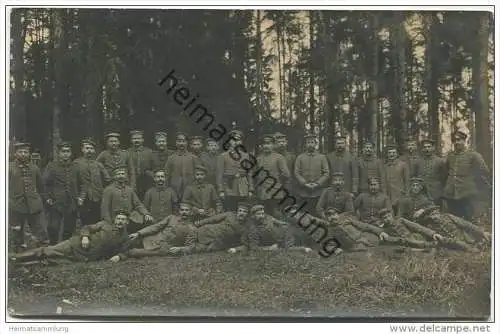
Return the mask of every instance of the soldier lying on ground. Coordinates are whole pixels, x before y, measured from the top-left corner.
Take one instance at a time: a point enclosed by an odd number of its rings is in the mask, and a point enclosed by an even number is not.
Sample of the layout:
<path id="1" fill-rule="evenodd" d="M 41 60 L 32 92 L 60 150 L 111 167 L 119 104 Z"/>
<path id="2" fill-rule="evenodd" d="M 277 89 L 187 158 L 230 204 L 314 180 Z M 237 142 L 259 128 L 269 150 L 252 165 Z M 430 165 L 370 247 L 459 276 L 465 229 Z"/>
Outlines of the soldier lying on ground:
<path id="1" fill-rule="evenodd" d="M 193 222 L 197 228 L 196 233 L 196 239 L 194 247 L 188 246 L 171 248 L 171 253 L 190 253 L 209 252 L 225 250 L 239 245 L 244 225 L 248 215 L 249 209 L 249 205 L 243 202 L 238 204 L 238 208 L 236 212 L 227 212 Z"/>
<path id="2" fill-rule="evenodd" d="M 491 234 L 482 230 L 481 228 L 461 218 L 448 213 L 443 213 L 439 211 L 439 206 L 432 205 L 426 208 L 417 210 L 414 215 L 415 220 L 424 226 L 435 230 L 448 239 L 452 240 L 456 243 L 462 245 L 461 247 L 464 248 L 468 246 L 473 249 L 475 248 L 484 249 L 490 246 L 491 240 Z"/>
<path id="3" fill-rule="evenodd" d="M 52 246 L 42 247 L 16 254 L 10 255 L 11 260 L 19 262 L 49 258 L 56 258 L 82 262 L 100 260 L 112 256 L 110 260 L 115 261 L 126 258 L 125 252 L 129 245 L 129 240 L 126 227 L 129 220 L 129 214 L 124 211 L 119 211 L 115 213 L 114 222 L 101 221 L 93 225 L 87 225 L 82 228 L 79 234 L 57 244 Z"/>
<path id="4" fill-rule="evenodd" d="M 255 205 L 251 211 L 251 217 L 247 222 L 243 230 L 240 246 L 228 249 L 228 253 L 234 253 L 242 251 L 265 250 L 272 251 L 282 248 L 286 248 L 288 250 L 299 250 L 307 252 L 311 252 L 311 248 L 294 246 L 295 242 L 288 223 L 283 221 L 278 220 L 269 215 L 266 215 L 263 205 Z"/>
<path id="5" fill-rule="evenodd" d="M 133 248 L 128 251 L 127 255 L 134 258 L 153 256 L 161 256 L 177 254 L 183 249 L 189 252 L 194 245 L 196 234 L 195 228 L 191 220 L 192 214 L 192 204 L 187 202 L 182 202 L 179 206 L 179 215 L 171 215 L 165 218 L 160 222 L 142 229 L 134 233 L 129 236 L 132 242 L 140 241 L 142 248 Z M 185 249 L 178 246 L 186 246 Z"/>

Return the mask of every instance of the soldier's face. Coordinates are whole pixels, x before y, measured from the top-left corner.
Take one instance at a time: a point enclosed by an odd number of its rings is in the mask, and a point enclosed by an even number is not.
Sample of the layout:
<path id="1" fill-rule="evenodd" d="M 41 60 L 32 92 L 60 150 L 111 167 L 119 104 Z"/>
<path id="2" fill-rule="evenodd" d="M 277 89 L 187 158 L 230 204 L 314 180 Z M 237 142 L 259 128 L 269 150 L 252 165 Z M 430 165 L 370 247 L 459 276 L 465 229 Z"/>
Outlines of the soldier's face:
<path id="1" fill-rule="evenodd" d="M 391 161 L 395 160 L 397 158 L 398 154 L 396 149 L 388 149 L 387 152 L 387 159 Z"/>
<path id="2" fill-rule="evenodd" d="M 432 155 L 430 154 L 434 153 L 434 147 L 431 143 L 427 142 L 425 142 L 424 144 L 423 142 L 422 151 L 427 155 Z"/>
<path id="3" fill-rule="evenodd" d="M 308 152 L 311 152 L 315 150 L 316 146 L 316 140 L 313 138 L 307 138 L 305 142 L 305 147 Z"/>
<path id="4" fill-rule="evenodd" d="M 127 215 L 119 214 L 115 216 L 114 221 L 114 225 L 118 226 L 119 227 L 123 227 L 127 225 L 129 220 Z"/>
<path id="5" fill-rule="evenodd" d="M 201 141 L 199 140 L 195 140 L 191 142 L 191 150 L 194 152 L 201 152 L 203 145 Z"/>
<path id="6" fill-rule="evenodd" d="M 41 162 L 41 159 L 37 157 L 31 157 L 31 163 L 32 163 L 38 166 Z"/>
<path id="7" fill-rule="evenodd" d="M 453 143 L 456 149 L 464 149 L 465 147 L 465 139 L 457 137 L 457 138 L 454 139 L 454 143 Z"/>
<path id="8" fill-rule="evenodd" d="M 383 223 L 391 224 L 393 221 L 393 215 L 390 213 L 386 213 L 388 214 L 385 214 L 382 218 Z"/>
<path id="9" fill-rule="evenodd" d="M 243 142 L 241 138 L 239 137 L 233 137 L 233 140 L 231 142 L 231 147 L 234 148 L 238 146 L 243 144 Z"/>
<path id="10" fill-rule="evenodd" d="M 258 220 L 256 221 L 260 221 L 264 220 L 265 216 L 265 214 L 264 209 L 260 209 L 256 211 L 255 211 L 253 215 L 254 217 L 254 219 Z"/>
<path id="11" fill-rule="evenodd" d="M 26 162 L 29 160 L 30 156 L 30 152 L 28 149 L 24 149 L 24 148 L 22 149 L 17 149 L 15 152 L 16 159 L 20 161 Z"/>
<path id="12" fill-rule="evenodd" d="M 241 221 L 245 219 L 247 217 L 248 213 L 248 209 L 243 207 L 239 207 L 237 210 L 237 215 L 236 213 L 237 219 L 237 220 Z"/>
<path id="13" fill-rule="evenodd" d="M 157 139 L 156 137 L 155 143 L 156 147 L 160 150 L 165 150 L 165 149 L 167 146 L 167 139 L 164 137 L 158 137 Z"/>
<path id="14" fill-rule="evenodd" d="M 373 154 L 374 150 L 374 148 L 372 144 L 371 143 L 367 143 L 363 145 L 362 151 L 363 155 L 367 156 L 371 156 Z"/>
<path id="15" fill-rule="evenodd" d="M 110 137 L 112 138 L 108 138 L 107 144 L 109 149 L 115 150 L 119 148 L 120 143 L 119 139 L 115 137 Z"/>
<path id="16" fill-rule="evenodd" d="M 337 189 L 342 189 L 344 186 L 345 182 L 343 177 L 339 176 L 334 176 L 332 181 L 332 185 Z"/>
<path id="17" fill-rule="evenodd" d="M 207 151 L 210 153 L 216 153 L 218 150 L 218 143 L 213 141 L 211 141 L 207 143 Z"/>
<path id="18" fill-rule="evenodd" d="M 156 172 L 154 175 L 154 179 L 153 177 L 155 184 L 162 186 L 160 185 L 164 185 L 166 180 L 165 174 L 162 170 L 162 172 Z"/>
<path id="19" fill-rule="evenodd" d="M 139 134 L 135 134 L 131 136 L 131 142 L 133 146 L 137 147 L 142 145 L 144 141 L 143 135 Z"/>
<path id="20" fill-rule="evenodd" d="M 119 182 L 123 182 L 127 180 L 127 174 L 125 170 L 119 170 L 114 173 L 114 179 Z"/>
<path id="21" fill-rule="evenodd" d="M 187 140 L 183 137 L 181 137 L 176 139 L 176 145 L 178 149 L 185 149 L 187 146 Z"/>
<path id="22" fill-rule="evenodd" d="M 206 175 L 207 174 L 203 171 L 196 171 L 195 174 L 195 179 L 197 182 L 201 182 L 205 179 Z"/>
<path id="23" fill-rule="evenodd" d="M 273 146 L 272 142 L 264 142 L 262 145 L 262 150 L 265 152 L 271 152 L 273 147 Z"/>
<path id="24" fill-rule="evenodd" d="M 59 158 L 64 161 L 68 161 L 71 157 L 72 153 L 71 149 L 67 147 L 64 147 L 59 150 Z"/>
<path id="25" fill-rule="evenodd" d="M 341 152 L 345 151 L 346 147 L 346 140 L 343 138 L 338 138 L 335 143 L 335 147 L 337 151 Z"/>
<path id="26" fill-rule="evenodd" d="M 423 185 L 419 182 L 413 182 L 410 187 L 410 192 L 413 194 L 418 194 L 422 191 L 423 187 Z"/>
<path id="27" fill-rule="evenodd" d="M 377 181 L 374 180 L 369 182 L 369 191 L 372 193 L 378 193 L 380 189 L 380 185 L 378 181 Z"/>
<path id="28" fill-rule="evenodd" d="M 191 207 L 187 205 L 181 205 L 179 209 L 179 215 L 183 218 L 189 218 L 191 214 Z"/>
<path id="29" fill-rule="evenodd" d="M 328 222 L 333 222 L 337 221 L 339 216 L 337 212 L 335 211 L 330 211 L 326 213 L 326 217 Z"/>
<path id="30" fill-rule="evenodd" d="M 418 151 L 417 150 L 417 145 L 416 141 L 410 141 L 406 143 L 407 151 L 411 153 Z"/>
<path id="31" fill-rule="evenodd" d="M 288 142 L 286 138 L 280 138 L 278 139 L 277 139 L 276 143 L 276 147 L 279 149 L 286 149 L 288 144 Z"/>
<path id="32" fill-rule="evenodd" d="M 94 155 L 95 153 L 95 149 L 93 145 L 88 144 L 84 144 L 82 148 L 82 153 L 85 157 L 89 157 Z"/>

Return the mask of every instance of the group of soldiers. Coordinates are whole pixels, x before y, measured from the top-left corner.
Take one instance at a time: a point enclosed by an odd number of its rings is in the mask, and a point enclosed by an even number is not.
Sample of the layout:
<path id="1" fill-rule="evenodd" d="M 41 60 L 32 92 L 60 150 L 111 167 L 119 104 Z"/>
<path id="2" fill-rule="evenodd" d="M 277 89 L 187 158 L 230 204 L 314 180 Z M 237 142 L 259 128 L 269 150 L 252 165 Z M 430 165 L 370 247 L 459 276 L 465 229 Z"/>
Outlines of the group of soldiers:
<path id="1" fill-rule="evenodd" d="M 81 156 L 73 160 L 71 143 L 60 142 L 56 158 L 41 171 L 38 157 L 31 155 L 29 143 L 15 143 L 14 158 L 9 164 L 9 237 L 12 260 L 19 261 L 47 258 L 65 258 L 88 261 L 108 258 L 115 262 L 131 257 L 184 254 L 225 250 L 231 253 L 254 249 L 274 250 L 280 248 L 310 252 L 314 248 L 318 248 L 321 255 L 337 254 L 343 251 L 363 250 L 382 244 L 396 245 L 413 250 L 435 249 L 441 247 L 476 252 L 490 244 L 491 236 L 474 223 L 477 212 L 476 197 L 489 183 L 489 170 L 480 154 L 466 147 L 467 135 L 459 130 L 452 135 L 454 149 L 445 159 L 436 155 L 433 140 L 407 140 L 405 155 L 399 156 L 396 145 L 387 145 L 384 149 L 384 160 L 377 157 L 374 143 L 367 141 L 362 144 L 361 154 L 357 157 L 347 151 L 346 136 L 336 134 L 334 151 L 326 155 L 317 151 L 317 136 L 309 134 L 304 137 L 304 152 L 296 156 L 288 151 L 287 135 L 279 133 L 263 136 L 255 161 L 260 170 L 265 170 L 266 178 L 262 180 L 241 162 L 242 158 L 250 158 L 251 154 L 243 150 L 244 136 L 241 130 L 233 130 L 230 135 L 229 147 L 220 153 L 218 140 L 176 133 L 175 151 L 168 150 L 166 132 L 155 132 L 155 150 L 145 147 L 143 130 L 130 131 L 130 147 L 125 150 L 120 149 L 120 134 L 111 132 L 106 135 L 106 148 L 96 156 L 96 144 L 90 137 L 81 141 Z M 26 224 L 31 232 L 33 248 L 28 247 Z M 294 201 L 289 205 L 283 205 L 292 194 Z M 333 237 L 316 238 L 319 232 Z M 286 189 L 286 197 L 278 191 L 272 189 Z"/>

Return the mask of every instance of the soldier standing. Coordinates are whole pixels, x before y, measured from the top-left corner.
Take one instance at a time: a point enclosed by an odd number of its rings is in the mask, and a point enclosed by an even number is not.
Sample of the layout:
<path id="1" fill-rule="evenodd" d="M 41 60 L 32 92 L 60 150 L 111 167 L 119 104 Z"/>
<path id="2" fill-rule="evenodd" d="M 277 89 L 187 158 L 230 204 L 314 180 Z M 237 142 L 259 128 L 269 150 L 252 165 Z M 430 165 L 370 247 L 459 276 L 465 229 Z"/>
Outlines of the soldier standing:
<path id="1" fill-rule="evenodd" d="M 350 153 L 346 149 L 346 139 L 345 135 L 337 135 L 335 139 L 335 151 L 327 155 L 331 175 L 332 174 L 338 172 L 342 173 L 344 178 L 345 184 L 344 184 L 346 192 L 350 192 L 357 196 L 359 189 L 359 171 L 356 158 Z"/>
<path id="2" fill-rule="evenodd" d="M 168 151 L 167 140 L 167 132 L 155 132 L 155 149 L 153 152 L 153 170 L 164 169 L 167 161 L 172 152 Z"/>
<path id="3" fill-rule="evenodd" d="M 162 169 L 157 169 L 153 173 L 154 186 L 145 193 L 144 204 L 146 210 L 150 212 L 155 222 L 158 222 L 164 218 L 174 213 L 177 209 L 178 197 L 174 190 L 166 185 L 166 180 L 165 171 Z"/>
<path id="4" fill-rule="evenodd" d="M 193 204 L 192 211 L 193 219 L 197 220 L 209 217 L 214 215 L 218 212 L 222 212 L 222 206 L 217 195 L 214 185 L 206 183 L 205 178 L 206 180 L 207 171 L 206 167 L 202 165 L 195 166 L 195 179 L 194 183 L 186 187 L 183 196 L 183 202 L 188 202 Z"/>
<path id="5" fill-rule="evenodd" d="M 82 157 L 77 158 L 74 162 L 77 172 L 77 190 L 79 195 L 78 204 L 81 207 L 80 212 L 83 225 L 93 224 L 100 220 L 100 206 L 104 187 L 111 183 L 111 178 L 103 164 L 95 160 L 95 143 L 91 138 L 82 140 L 81 147 L 82 153 Z"/>
<path id="6" fill-rule="evenodd" d="M 297 191 L 302 200 L 307 203 L 308 209 L 311 213 L 315 212 L 316 205 L 318 200 L 321 195 L 330 176 L 328 164 L 326 156 L 317 152 L 316 148 L 317 142 L 317 137 L 313 134 L 309 134 L 304 137 L 305 141 L 305 147 L 306 151 L 298 156 L 295 162 L 294 170 L 296 179 L 298 183 L 298 189 Z"/>
<path id="7" fill-rule="evenodd" d="M 362 151 L 362 157 L 360 157 L 358 161 L 359 175 L 359 193 L 368 192 L 369 179 L 376 176 L 380 181 L 380 186 L 383 193 L 387 193 L 385 171 L 383 162 L 375 156 L 375 146 L 373 142 L 368 141 L 363 144 Z"/>
<path id="8" fill-rule="evenodd" d="M 280 187 L 281 187 L 280 180 L 285 180 L 286 183 L 290 179 L 291 175 L 284 157 L 278 153 L 273 152 L 274 137 L 271 135 L 265 135 L 262 140 L 262 153 L 257 157 L 257 161 L 259 169 L 265 171 L 266 178 L 262 179 L 261 176 L 254 181 L 259 183 L 256 188 L 256 197 L 261 201 L 265 208 L 265 210 L 273 215 L 280 215 L 280 211 L 277 204 L 283 199 L 284 194 L 278 195 Z M 260 171 L 257 175 L 261 175 Z"/>
<path id="9" fill-rule="evenodd" d="M 387 192 L 391 202 L 393 210 L 396 214 L 398 211 L 398 201 L 406 195 L 409 184 L 409 169 L 407 163 L 399 159 L 396 145 L 386 145 L 386 156 L 387 160 L 385 165 L 385 169 Z"/>
<path id="10" fill-rule="evenodd" d="M 481 155 L 477 152 L 471 149 L 466 149 L 465 143 L 467 136 L 463 131 L 456 131 L 453 136 L 454 151 L 450 152 L 446 160 L 446 164 L 447 178 L 444 190 L 444 196 L 446 199 L 450 213 L 470 221 L 478 214 L 476 206 L 476 202 L 478 193 L 485 190 L 484 185 L 491 187 L 488 177 L 489 171 Z"/>
<path id="11" fill-rule="evenodd" d="M 335 208 L 337 212 L 341 214 L 345 213 L 353 215 L 354 213 L 353 194 L 349 192 L 345 191 L 344 173 L 340 172 L 334 172 L 332 175 L 332 186 L 325 189 L 317 203 L 316 210 L 319 217 L 326 220 L 326 209 L 331 208 Z"/>
<path id="12" fill-rule="evenodd" d="M 207 168 L 207 183 L 211 184 L 216 185 L 216 174 L 217 158 L 219 154 L 219 146 L 217 141 L 209 137 L 206 141 L 206 151 L 203 151 L 200 156 L 201 163 Z"/>
<path id="13" fill-rule="evenodd" d="M 289 172 L 294 176 L 294 167 L 296 156 L 292 153 L 288 151 L 288 140 L 286 135 L 278 132 L 274 134 L 275 144 L 275 149 L 276 153 L 281 154 L 285 159 Z M 293 189 L 295 185 L 292 177 L 287 179 L 280 180 L 284 187 L 291 193 L 293 193 Z"/>
<path id="14" fill-rule="evenodd" d="M 142 130 L 134 130 L 130 132 L 132 146 L 128 150 L 129 158 L 134 170 L 136 185 L 135 189 L 139 198 L 143 198 L 146 191 L 152 185 L 152 174 L 154 162 L 153 154 L 151 149 L 143 145 L 144 141 L 144 135 Z"/>
<path id="15" fill-rule="evenodd" d="M 191 153 L 195 155 L 198 158 L 200 158 L 203 151 L 203 138 L 200 136 L 194 136 L 191 138 L 190 145 L 190 149 Z"/>
<path id="16" fill-rule="evenodd" d="M 32 154 L 31 152 L 30 162 L 39 168 L 42 168 L 41 163 L 41 156 L 39 152 L 33 152 Z"/>
<path id="17" fill-rule="evenodd" d="M 232 139 L 228 150 L 220 154 L 217 161 L 217 170 L 216 174 L 217 184 L 220 199 L 224 201 L 224 207 L 225 211 L 235 211 L 237 208 L 237 203 L 248 200 L 253 194 L 254 188 L 251 176 L 241 165 L 240 160 L 249 159 L 249 154 L 245 152 L 241 149 L 243 140 L 243 133 L 239 130 L 234 130 L 229 134 Z M 239 160 L 234 158 L 239 156 Z"/>
<path id="18" fill-rule="evenodd" d="M 120 149 L 120 135 L 117 133 L 108 133 L 105 137 L 106 141 L 107 149 L 103 151 L 98 155 L 96 160 L 101 163 L 102 163 L 108 173 L 108 175 L 112 175 L 113 170 L 118 167 L 125 167 L 127 170 L 129 178 L 128 181 L 133 188 L 135 188 L 135 176 L 134 169 L 131 162 L 130 158 L 126 151 Z"/>
<path id="19" fill-rule="evenodd" d="M 409 173 L 410 177 L 414 177 L 418 176 L 421 172 L 419 168 L 420 166 L 420 160 L 421 158 L 418 151 L 418 141 L 410 137 L 406 139 L 405 145 L 406 151 L 402 158 L 403 161 L 407 163 L 409 169 Z"/>
<path id="20" fill-rule="evenodd" d="M 145 222 L 153 222 L 153 218 L 140 201 L 133 189 L 127 183 L 127 175 L 126 168 L 122 167 L 117 167 L 113 172 L 113 176 L 114 182 L 105 188 L 102 199 L 101 210 L 101 216 L 103 220 L 110 222 L 114 220 L 113 214 L 117 211 L 125 211 L 130 213 L 136 211 L 143 215 Z"/>
<path id="21" fill-rule="evenodd" d="M 30 163 L 30 145 L 26 143 L 16 143 L 14 146 L 14 160 L 9 163 L 9 222 L 10 228 L 13 232 L 12 244 L 15 247 L 21 246 L 26 247 L 24 239 L 24 230 L 26 223 L 29 225 L 31 232 L 37 239 L 38 243 L 47 242 L 47 236 L 46 227 L 42 225 L 43 217 L 43 205 L 42 201 L 43 189 L 43 183 L 40 171 L 36 166 Z"/>
<path id="22" fill-rule="evenodd" d="M 77 170 L 76 166 L 71 159 L 72 154 L 71 143 L 63 142 L 58 145 L 58 154 L 57 158 L 46 166 L 43 177 L 46 199 L 50 214 L 50 222 L 48 228 L 49 239 L 52 244 L 55 244 L 69 238 L 72 234 L 76 226 L 78 198 L 77 181 Z"/>
<path id="23" fill-rule="evenodd" d="M 186 134 L 182 133 L 178 133 L 176 137 L 176 143 L 177 151 L 172 154 L 168 159 L 165 168 L 167 181 L 167 185 L 171 186 L 179 197 L 182 198 L 185 188 L 194 181 L 195 166 L 199 165 L 199 159 L 191 153 L 187 151 L 187 147 L 188 139 Z"/>
<path id="24" fill-rule="evenodd" d="M 372 224 L 378 221 L 378 214 L 381 209 L 386 208 L 392 210 L 391 202 L 389 198 L 385 193 L 381 191 L 380 183 L 380 179 L 376 177 L 371 177 L 368 182 L 369 190 L 360 194 L 356 199 L 354 203 L 355 210 L 357 211 L 357 215 L 360 220 L 365 223 L 370 223 Z"/>
<path id="25" fill-rule="evenodd" d="M 422 156 L 420 160 L 418 169 L 420 173 L 420 176 L 423 180 L 428 194 L 434 203 L 442 208 L 443 208 L 443 191 L 446 180 L 446 174 L 445 159 L 438 157 L 435 153 L 434 141 L 431 139 L 422 140 Z"/>

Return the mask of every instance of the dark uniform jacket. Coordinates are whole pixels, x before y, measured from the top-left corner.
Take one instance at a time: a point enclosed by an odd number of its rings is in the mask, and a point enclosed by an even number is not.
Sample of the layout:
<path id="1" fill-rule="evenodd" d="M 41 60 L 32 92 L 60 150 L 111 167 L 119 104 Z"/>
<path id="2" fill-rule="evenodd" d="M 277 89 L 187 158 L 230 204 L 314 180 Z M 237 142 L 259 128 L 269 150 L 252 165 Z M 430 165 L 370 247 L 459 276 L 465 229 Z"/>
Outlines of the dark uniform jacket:
<path id="1" fill-rule="evenodd" d="M 341 215 L 337 223 L 332 224 L 323 220 L 318 220 L 329 227 L 329 233 L 335 236 L 341 248 L 348 250 L 358 245 L 370 246 L 376 246 L 380 243 L 379 236 L 383 230 L 376 226 L 359 221 L 352 217 L 351 216 Z"/>
<path id="2" fill-rule="evenodd" d="M 165 151 L 154 150 L 152 153 L 153 159 L 153 171 L 157 169 L 164 169 L 169 156 L 173 154 L 173 152 L 167 149 L 163 150 Z"/>
<path id="3" fill-rule="evenodd" d="M 227 151 L 220 154 L 217 161 L 217 169 L 216 173 L 217 185 L 217 191 L 225 193 L 225 196 L 234 196 L 247 197 L 249 193 L 254 191 L 254 187 L 252 177 L 241 165 L 241 161 L 247 160 L 251 159 L 248 153 L 241 153 L 241 159 L 233 159 L 232 154 L 236 157 L 238 157 L 237 153 Z"/>
<path id="4" fill-rule="evenodd" d="M 393 162 L 387 162 L 385 165 L 386 185 L 387 189 L 387 195 L 389 196 L 392 205 L 397 205 L 399 199 L 406 195 L 409 185 L 409 169 L 407 164 L 403 161 L 399 159 Z"/>
<path id="5" fill-rule="evenodd" d="M 208 218 L 203 219 L 197 222 L 198 226 L 197 233 L 197 242 L 204 245 L 208 245 L 212 243 L 215 243 L 219 245 L 219 249 L 229 248 L 238 246 L 240 241 L 244 222 L 238 221 L 234 212 L 225 212 L 227 213 L 218 214 Z"/>
<path id="6" fill-rule="evenodd" d="M 124 253 L 126 252 L 128 245 L 128 234 L 126 228 L 119 228 L 111 222 L 102 221 L 95 224 L 82 227 L 80 235 L 72 238 L 71 237 L 72 255 L 81 261 L 95 261 L 109 258 L 115 255 L 119 255 L 122 259 L 126 257 Z M 88 237 L 90 242 L 89 248 L 85 249 L 81 247 L 81 240 L 84 236 Z"/>
<path id="7" fill-rule="evenodd" d="M 137 178 L 138 177 L 146 176 L 153 177 L 152 173 L 154 166 L 154 160 L 153 151 L 147 147 L 142 146 L 137 148 L 131 146 L 127 151 L 132 167 Z"/>
<path id="8" fill-rule="evenodd" d="M 296 158 L 295 154 L 293 154 L 290 152 L 286 151 L 276 150 L 276 153 L 281 154 L 284 158 L 289 171 L 291 175 L 294 175 L 294 167 Z M 291 193 L 293 192 L 293 188 L 295 187 L 295 180 L 291 177 L 289 178 L 283 177 L 280 181 L 287 190 Z"/>
<path id="9" fill-rule="evenodd" d="M 419 161 L 419 165 L 418 169 L 420 174 L 418 176 L 422 178 L 429 194 L 432 200 L 435 200 L 443 197 L 443 191 L 446 180 L 446 172 L 445 159 L 434 155 L 430 157 L 423 156 Z"/>
<path id="10" fill-rule="evenodd" d="M 406 154 L 402 156 L 401 155 L 401 160 L 407 163 L 409 170 L 409 174 L 410 178 L 419 176 L 422 172 L 420 162 L 421 157 L 419 154 L 415 154 L 409 155 L 410 154 Z"/>
<path id="11" fill-rule="evenodd" d="M 293 247 L 295 243 L 292 232 L 287 223 L 276 219 L 271 216 L 267 215 L 262 222 L 249 219 L 244 226 L 241 241 L 243 245 L 250 249 L 254 249 L 257 247 L 269 246 L 276 244 L 282 248 L 286 248 Z"/>
<path id="12" fill-rule="evenodd" d="M 187 151 L 183 152 L 177 151 L 169 157 L 165 166 L 167 184 L 174 189 L 178 196 L 182 196 L 184 191 L 188 185 L 192 184 L 194 180 L 195 167 L 200 163 L 198 158 L 191 153 Z"/>
<path id="13" fill-rule="evenodd" d="M 299 196 L 313 198 L 321 195 L 330 176 L 328 163 L 325 155 L 315 152 L 310 153 L 306 152 L 299 155 L 296 160 L 294 170 L 298 186 L 297 192 Z M 304 185 L 313 181 L 319 185 L 317 188 L 313 189 L 306 188 Z"/>
<path id="14" fill-rule="evenodd" d="M 112 222 L 114 217 L 114 213 L 119 210 L 123 210 L 129 212 L 136 211 L 145 216 L 148 212 L 140 201 L 138 197 L 131 187 L 127 185 L 120 185 L 116 183 L 113 183 L 105 188 L 103 195 L 101 206 L 101 215 L 103 220 L 110 222 Z"/>
<path id="15" fill-rule="evenodd" d="M 325 210 L 330 207 L 334 207 L 339 213 L 343 213 L 354 214 L 354 197 L 351 193 L 344 191 L 336 191 L 334 188 L 330 187 L 325 189 L 319 199 L 316 207 L 316 211 L 320 217 L 324 217 Z"/>
<path id="16" fill-rule="evenodd" d="M 410 196 L 405 196 L 399 203 L 398 208 L 398 212 L 399 216 L 412 220 L 414 213 L 418 210 L 427 208 L 435 203 L 424 193 Z"/>
<path id="17" fill-rule="evenodd" d="M 196 229 L 191 221 L 185 221 L 179 216 L 172 215 L 163 219 L 159 222 L 138 231 L 139 236 L 143 238 L 143 247 L 147 250 L 156 250 L 161 249 L 166 250 L 173 247 L 193 246 L 196 240 Z"/>
<path id="18" fill-rule="evenodd" d="M 210 214 L 214 214 L 217 207 L 220 203 L 215 187 L 211 184 L 205 183 L 197 184 L 199 183 L 194 183 L 186 187 L 183 196 L 183 201 L 192 202 L 194 209 L 204 209 L 206 213 Z"/>
<path id="19" fill-rule="evenodd" d="M 164 218 L 174 213 L 178 202 L 178 197 L 174 190 L 170 187 L 163 186 L 163 187 L 156 186 L 149 189 L 146 193 L 144 199 L 144 205 L 146 209 L 150 212 L 156 222 L 158 222 Z"/>
<path id="20" fill-rule="evenodd" d="M 282 199 L 285 195 L 284 191 L 278 191 L 282 187 L 281 180 L 290 180 L 291 175 L 284 157 L 278 153 L 272 152 L 268 154 L 263 153 L 257 157 L 258 168 L 257 172 L 260 168 L 264 169 L 255 175 L 256 197 L 261 200 L 276 199 Z"/>
<path id="21" fill-rule="evenodd" d="M 357 159 L 350 153 L 346 151 L 339 154 L 339 153 L 335 151 L 330 153 L 327 157 L 329 163 L 330 173 L 332 175 L 336 172 L 341 172 L 344 174 L 345 186 L 345 191 L 350 192 L 357 194 L 359 190 L 359 169 L 357 163 Z"/>
<path id="22" fill-rule="evenodd" d="M 206 152 L 202 152 L 200 156 L 201 163 L 206 167 L 207 171 L 206 182 L 215 185 L 217 184 L 216 180 L 216 176 L 217 160 L 219 154 L 213 154 Z"/>
<path id="23" fill-rule="evenodd" d="M 119 150 L 115 152 L 112 152 L 108 150 L 104 150 L 98 155 L 96 159 L 98 162 L 102 163 L 109 175 L 112 175 L 113 170 L 118 167 L 123 167 L 127 169 L 130 183 L 135 188 L 135 170 L 133 166 L 127 151 L 123 150 Z"/>
<path id="24" fill-rule="evenodd" d="M 381 209 L 386 208 L 392 210 L 392 206 L 390 200 L 387 195 L 381 192 L 374 194 L 364 192 L 360 194 L 356 199 L 354 205 L 356 210 L 359 211 L 359 218 L 362 222 L 369 223 L 373 222 L 374 220 L 378 220 L 378 213 Z"/>
<path id="25" fill-rule="evenodd" d="M 14 161 L 9 163 L 9 205 L 8 209 L 20 214 L 33 214 L 43 212 L 43 207 L 41 195 L 43 195 L 43 186 L 42 177 L 39 168 L 30 163 L 22 164 L 16 161 Z"/>
<path id="26" fill-rule="evenodd" d="M 60 212 L 74 212 L 77 207 L 78 190 L 77 187 L 77 166 L 71 161 L 64 163 L 61 161 L 56 160 L 49 163 L 44 170 L 43 179 L 44 182 L 46 199 L 50 199 L 55 202 L 51 208 Z"/>
<path id="27" fill-rule="evenodd" d="M 101 163 L 95 160 L 82 157 L 73 160 L 77 171 L 77 186 L 79 197 L 85 200 L 86 199 L 93 202 L 101 202 L 103 192 L 104 188 L 111 180 L 110 176 L 107 171 Z"/>
<path id="28" fill-rule="evenodd" d="M 412 238 L 420 240 L 424 239 L 429 240 L 433 240 L 433 236 L 437 233 L 433 230 L 411 221 L 403 218 L 395 218 L 391 224 L 387 224 L 379 225 L 383 230 L 383 231 L 392 236 L 407 238 Z"/>
<path id="29" fill-rule="evenodd" d="M 478 194 L 478 184 L 486 184 L 490 183 L 487 179 L 489 172 L 487 167 L 482 157 L 478 152 L 471 150 L 467 150 L 463 152 L 450 152 L 446 160 L 447 179 L 444 191 L 444 196 L 449 199 L 460 199 L 470 196 L 474 196 Z"/>
<path id="30" fill-rule="evenodd" d="M 387 193 L 386 181 L 384 164 L 381 160 L 374 156 L 370 158 L 361 157 L 358 159 L 359 177 L 359 193 L 368 191 L 368 182 L 369 178 L 374 177 L 378 177 L 380 180 L 381 189 L 383 193 Z"/>

